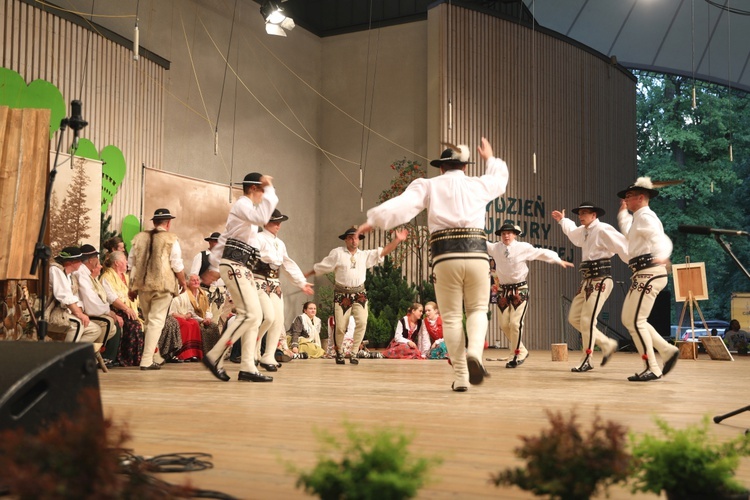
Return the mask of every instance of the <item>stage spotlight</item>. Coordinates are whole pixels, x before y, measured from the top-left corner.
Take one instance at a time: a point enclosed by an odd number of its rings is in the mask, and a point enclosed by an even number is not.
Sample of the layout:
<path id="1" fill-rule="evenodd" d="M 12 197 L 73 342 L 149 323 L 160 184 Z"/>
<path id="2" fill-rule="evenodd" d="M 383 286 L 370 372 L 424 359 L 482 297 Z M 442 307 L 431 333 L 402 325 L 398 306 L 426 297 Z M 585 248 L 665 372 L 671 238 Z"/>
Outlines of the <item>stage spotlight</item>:
<path id="1" fill-rule="evenodd" d="M 295 26 L 293 19 L 291 17 L 287 17 L 277 1 L 265 0 L 261 5 L 260 11 L 263 16 L 266 23 L 266 32 L 271 35 L 282 36 L 286 36 L 285 30 L 292 30 Z"/>

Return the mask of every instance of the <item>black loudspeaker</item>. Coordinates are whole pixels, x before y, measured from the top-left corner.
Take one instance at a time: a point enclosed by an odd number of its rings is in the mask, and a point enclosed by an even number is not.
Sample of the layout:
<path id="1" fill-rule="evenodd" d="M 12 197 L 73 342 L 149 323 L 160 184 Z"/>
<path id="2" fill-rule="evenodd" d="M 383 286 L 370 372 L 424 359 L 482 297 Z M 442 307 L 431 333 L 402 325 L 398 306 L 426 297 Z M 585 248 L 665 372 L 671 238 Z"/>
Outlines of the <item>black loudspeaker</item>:
<path id="1" fill-rule="evenodd" d="M 79 407 L 79 396 L 84 389 L 91 389 L 95 391 L 99 414 L 103 420 L 99 391 L 97 365 L 93 345 L 88 343 L 44 342 L 13 342 L 7 341 L 0 344 L 0 430 L 20 428 L 33 433 L 62 415 L 73 416 Z"/>
<path id="2" fill-rule="evenodd" d="M 669 289 L 665 287 L 657 296 L 650 314 L 647 321 L 652 325 L 661 336 L 668 339 L 671 335 L 671 311 L 672 307 L 671 296 Z"/>

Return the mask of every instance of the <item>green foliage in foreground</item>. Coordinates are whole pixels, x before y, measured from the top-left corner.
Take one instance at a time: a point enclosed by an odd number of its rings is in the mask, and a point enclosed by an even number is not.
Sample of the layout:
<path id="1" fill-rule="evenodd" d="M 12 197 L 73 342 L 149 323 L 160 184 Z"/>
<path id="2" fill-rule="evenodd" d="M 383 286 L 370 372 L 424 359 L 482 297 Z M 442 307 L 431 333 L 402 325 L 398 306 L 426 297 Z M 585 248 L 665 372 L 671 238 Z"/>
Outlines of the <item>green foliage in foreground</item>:
<path id="1" fill-rule="evenodd" d="M 318 437 L 323 446 L 316 466 L 310 471 L 293 471 L 298 474 L 297 487 L 322 499 L 365 499 L 380 500 L 413 498 L 425 483 L 430 469 L 442 461 L 438 457 L 429 458 L 416 456 L 410 453 L 408 448 L 413 438 L 396 429 L 377 429 L 371 432 L 358 430 L 354 424 L 345 423 L 347 442 L 340 441 L 327 432 L 321 432 Z"/>
<path id="2" fill-rule="evenodd" d="M 633 461 L 633 492 L 651 492 L 659 495 L 663 490 L 677 498 L 709 498 L 728 493 L 746 491 L 745 487 L 733 478 L 741 457 L 750 455 L 750 435 L 740 435 L 732 440 L 721 443 L 715 442 L 708 433 L 709 417 L 705 416 L 701 425 L 690 426 L 684 429 L 674 429 L 664 420 L 657 418 L 656 422 L 661 432 L 661 436 L 646 435 L 640 436 L 631 436 Z"/>

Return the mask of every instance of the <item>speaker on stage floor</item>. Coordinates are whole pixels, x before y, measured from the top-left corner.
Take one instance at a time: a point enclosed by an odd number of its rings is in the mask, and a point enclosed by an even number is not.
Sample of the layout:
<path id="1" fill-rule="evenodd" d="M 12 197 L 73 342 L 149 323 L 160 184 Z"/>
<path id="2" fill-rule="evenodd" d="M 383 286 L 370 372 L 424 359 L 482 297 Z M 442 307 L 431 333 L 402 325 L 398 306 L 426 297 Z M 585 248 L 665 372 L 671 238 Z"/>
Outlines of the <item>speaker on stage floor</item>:
<path id="1" fill-rule="evenodd" d="M 63 415 L 72 416 L 79 408 L 79 395 L 86 389 L 95 390 L 99 414 L 103 420 L 99 395 L 99 388 L 97 366 L 93 345 L 88 343 L 5 341 L 0 348 L 0 430 L 20 428 L 32 433 Z"/>
<path id="2" fill-rule="evenodd" d="M 652 325 L 661 336 L 668 339 L 671 335 L 671 309 L 672 309 L 671 294 L 669 290 L 666 286 L 657 296 L 650 314 L 647 321 Z"/>

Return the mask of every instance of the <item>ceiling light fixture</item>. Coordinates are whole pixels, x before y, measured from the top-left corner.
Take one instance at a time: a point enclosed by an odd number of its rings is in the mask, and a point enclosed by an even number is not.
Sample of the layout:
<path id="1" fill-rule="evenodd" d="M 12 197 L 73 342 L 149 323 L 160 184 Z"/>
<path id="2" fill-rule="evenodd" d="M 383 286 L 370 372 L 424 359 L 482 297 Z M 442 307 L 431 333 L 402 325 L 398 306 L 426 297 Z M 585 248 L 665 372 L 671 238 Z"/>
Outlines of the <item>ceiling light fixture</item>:
<path id="1" fill-rule="evenodd" d="M 285 30 L 291 31 L 296 25 L 291 17 L 287 17 L 283 10 L 276 1 L 266 0 L 261 4 L 260 11 L 266 23 L 266 32 L 271 35 L 280 36 L 286 36 Z"/>

